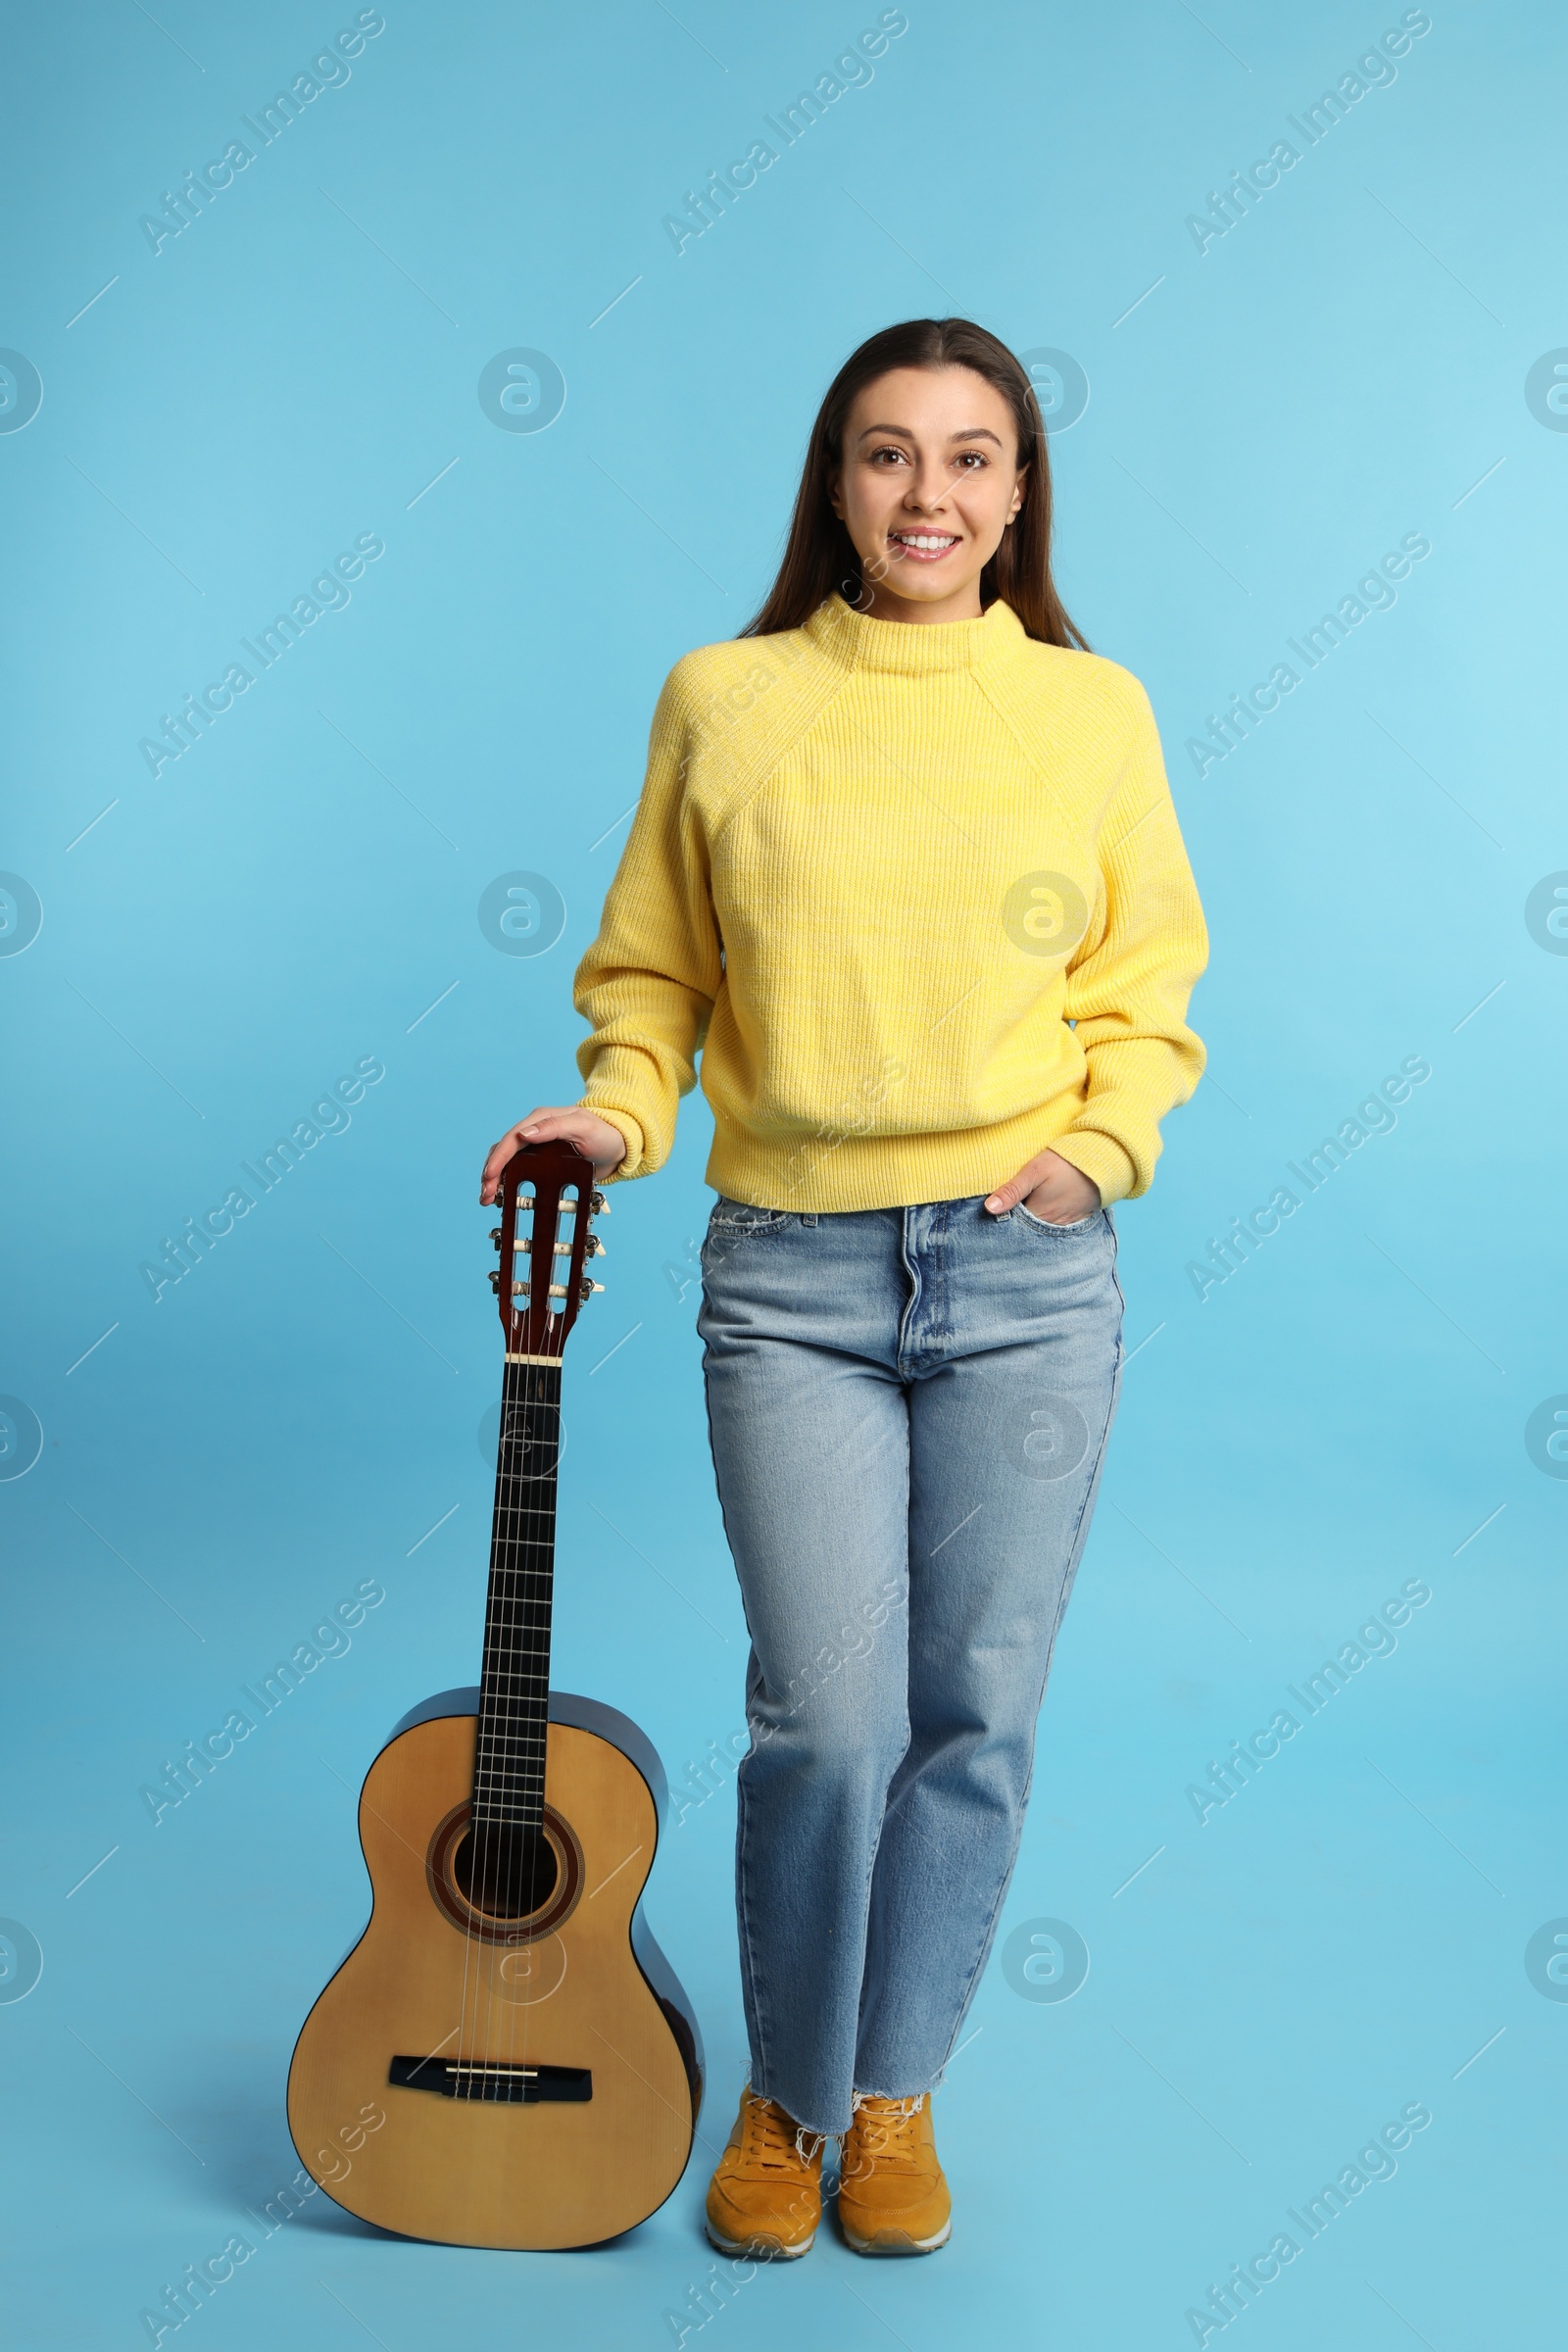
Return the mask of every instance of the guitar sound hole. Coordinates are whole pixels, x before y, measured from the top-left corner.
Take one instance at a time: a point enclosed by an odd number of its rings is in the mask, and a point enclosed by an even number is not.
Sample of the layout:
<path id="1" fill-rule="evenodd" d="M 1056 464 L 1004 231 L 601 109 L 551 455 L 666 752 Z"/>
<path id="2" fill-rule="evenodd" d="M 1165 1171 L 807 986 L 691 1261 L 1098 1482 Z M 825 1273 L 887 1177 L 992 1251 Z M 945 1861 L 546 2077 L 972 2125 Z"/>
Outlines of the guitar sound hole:
<path id="1" fill-rule="evenodd" d="M 492 1918 L 514 1919 L 531 1916 L 548 1902 L 557 1886 L 561 1870 L 554 1849 L 543 1832 L 502 1825 L 487 1825 L 465 1834 L 452 1857 L 452 1870 L 456 1885 L 474 1908 Z"/>

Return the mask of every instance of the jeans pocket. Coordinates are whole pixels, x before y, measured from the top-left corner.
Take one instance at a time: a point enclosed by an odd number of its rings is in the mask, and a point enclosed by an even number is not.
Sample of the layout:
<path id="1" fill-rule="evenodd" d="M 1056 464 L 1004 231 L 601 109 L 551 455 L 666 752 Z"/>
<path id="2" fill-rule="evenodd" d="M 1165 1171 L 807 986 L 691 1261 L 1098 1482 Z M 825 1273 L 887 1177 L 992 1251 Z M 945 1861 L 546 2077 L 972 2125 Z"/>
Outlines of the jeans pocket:
<path id="1" fill-rule="evenodd" d="M 710 1237 L 733 1240 L 779 1230 L 791 1221 L 791 1213 L 764 1208 L 719 1196 L 710 1213 L 708 1230 Z"/>
<path id="2" fill-rule="evenodd" d="M 1038 1217 L 1021 1202 L 1015 1203 L 1011 1214 L 1021 1220 L 1027 1228 L 1044 1233 L 1072 1235 L 1085 1233 L 1098 1224 L 1106 1212 L 1101 1207 L 1082 1219 L 1059 1223 Z"/>

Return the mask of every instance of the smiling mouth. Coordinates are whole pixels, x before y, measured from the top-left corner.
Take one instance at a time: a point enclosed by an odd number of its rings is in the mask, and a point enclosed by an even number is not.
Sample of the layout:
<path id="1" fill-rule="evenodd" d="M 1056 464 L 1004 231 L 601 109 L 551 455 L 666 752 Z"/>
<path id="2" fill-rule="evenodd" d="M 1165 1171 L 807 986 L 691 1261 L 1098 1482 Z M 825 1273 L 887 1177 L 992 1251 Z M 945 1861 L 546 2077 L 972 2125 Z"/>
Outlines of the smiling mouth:
<path id="1" fill-rule="evenodd" d="M 906 557 L 921 563 L 938 562 L 959 543 L 956 534 L 929 531 L 893 531 L 888 534 L 890 543 Z"/>

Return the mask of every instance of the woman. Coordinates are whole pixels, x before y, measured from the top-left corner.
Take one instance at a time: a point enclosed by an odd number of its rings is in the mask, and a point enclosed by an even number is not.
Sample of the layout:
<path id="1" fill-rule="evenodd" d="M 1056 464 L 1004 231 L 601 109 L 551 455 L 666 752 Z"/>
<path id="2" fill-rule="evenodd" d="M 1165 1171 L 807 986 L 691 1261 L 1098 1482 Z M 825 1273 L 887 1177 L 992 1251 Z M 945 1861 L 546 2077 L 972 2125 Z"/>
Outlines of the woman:
<path id="1" fill-rule="evenodd" d="M 1112 1202 L 1148 1190 L 1164 1113 L 1193 1093 L 1204 1055 L 1184 1015 L 1208 946 L 1146 696 L 1130 674 L 1089 653 L 1053 588 L 1047 439 L 1025 370 L 988 331 L 953 319 L 908 321 L 872 336 L 840 370 L 816 418 L 779 579 L 744 634 L 679 661 L 657 705 L 645 791 L 573 998 L 593 1029 L 578 1051 L 582 1101 L 530 1112 L 489 1154 L 481 1200 L 520 1142 L 569 1136 L 608 1180 L 655 1172 L 670 1152 L 677 1101 L 701 1077 L 715 1122 L 700 1327 L 716 1484 L 752 1640 L 746 1698 L 753 1744 L 738 1770 L 737 1906 L 752 2077 L 708 2196 L 708 2231 L 725 2253 L 796 2257 L 810 2247 L 820 2214 L 823 2138 L 842 2139 L 839 2222 L 860 2253 L 932 2251 L 952 2227 L 929 2108 L 987 1956 L 1017 1850 L 1050 1655 L 1089 1527 L 1123 1360 Z"/>

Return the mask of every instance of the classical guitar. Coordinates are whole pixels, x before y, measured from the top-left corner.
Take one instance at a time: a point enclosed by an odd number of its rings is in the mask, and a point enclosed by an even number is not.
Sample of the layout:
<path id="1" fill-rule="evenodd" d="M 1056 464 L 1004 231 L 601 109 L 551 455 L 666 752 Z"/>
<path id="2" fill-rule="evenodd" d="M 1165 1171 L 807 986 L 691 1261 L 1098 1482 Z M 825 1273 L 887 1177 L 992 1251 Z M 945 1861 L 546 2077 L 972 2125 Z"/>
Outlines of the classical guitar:
<path id="1" fill-rule="evenodd" d="M 703 2082 L 696 2019 L 640 1914 L 665 1799 L 664 1776 L 650 1742 L 626 1717 L 598 1702 L 549 1690 L 563 1350 L 582 1301 L 598 1288 L 584 1268 L 604 1248 L 591 1225 L 606 1208 L 589 1160 L 564 1140 L 521 1149 L 505 1170 L 493 1275 L 507 1343 L 481 1684 L 435 1695 L 401 1719 L 364 1783 L 358 1825 L 373 1896 L 370 1922 L 310 2012 L 293 2055 L 288 2083 L 289 2130 L 306 2168 L 341 2207 L 385 2229 L 416 2238 L 493 2248 L 560 2249 L 605 2241 L 645 2220 L 675 2188 L 690 2154 Z"/>

